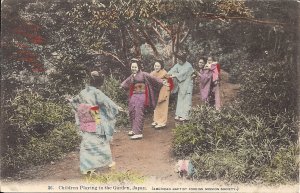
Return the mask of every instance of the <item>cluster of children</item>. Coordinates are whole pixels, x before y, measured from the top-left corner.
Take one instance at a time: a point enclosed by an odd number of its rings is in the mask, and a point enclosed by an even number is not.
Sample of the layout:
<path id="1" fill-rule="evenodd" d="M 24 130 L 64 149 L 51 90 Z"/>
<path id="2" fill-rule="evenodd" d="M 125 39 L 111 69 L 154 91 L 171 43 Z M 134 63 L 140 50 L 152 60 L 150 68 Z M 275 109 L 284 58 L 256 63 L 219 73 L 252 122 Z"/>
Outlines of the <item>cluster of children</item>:
<path id="1" fill-rule="evenodd" d="M 206 64 L 204 64 L 204 60 L 200 58 L 199 63 L 200 71 L 196 72 L 191 64 L 187 60 L 187 55 L 184 53 L 175 54 L 178 62 L 167 72 L 164 68 L 163 62 L 161 60 L 157 60 L 154 64 L 154 70 L 150 74 L 146 72 L 142 71 L 142 66 L 140 61 L 136 59 L 131 60 L 131 70 L 132 74 L 121 84 L 121 87 L 129 90 L 129 112 L 132 128 L 132 130 L 127 134 L 133 139 L 139 139 L 143 138 L 144 112 L 145 107 L 149 106 L 155 109 L 154 113 L 152 126 L 158 129 L 166 126 L 167 122 L 169 98 L 171 92 L 176 92 L 178 96 L 175 115 L 175 120 L 181 121 L 185 121 L 189 120 L 189 113 L 192 106 L 192 96 L 194 81 L 195 77 L 199 77 L 200 94 L 203 101 L 210 105 L 214 105 L 216 109 L 220 109 L 220 93 L 219 89 L 220 73 L 220 65 L 212 60 L 212 57 L 209 57 Z"/>
<path id="2" fill-rule="evenodd" d="M 132 140 L 143 138 L 144 116 L 145 108 L 150 107 L 154 109 L 153 121 L 152 126 L 158 129 L 165 127 L 167 123 L 169 99 L 171 92 L 178 94 L 175 116 L 175 120 L 184 121 L 189 120 L 189 112 L 192 106 L 192 95 L 195 77 L 199 77 L 200 93 L 202 100 L 211 105 L 215 105 L 216 109 L 220 108 L 219 82 L 220 78 L 220 66 L 209 57 L 205 65 L 203 59 L 199 60 L 200 71 L 196 72 L 193 67 L 187 60 L 187 55 L 184 53 L 179 53 L 175 55 L 178 62 L 167 72 L 162 61 L 157 59 L 154 64 L 154 71 L 149 73 L 142 71 L 142 64 L 140 60 L 136 59 L 131 59 L 131 75 L 121 83 L 120 87 L 129 90 L 129 99 L 128 110 L 132 128 L 128 134 Z M 82 140 L 80 147 L 80 169 L 83 174 L 94 171 L 98 168 L 106 166 L 112 167 L 115 164 L 112 159 L 110 144 L 113 135 L 118 112 L 124 110 L 98 89 L 103 83 L 103 77 L 96 71 L 91 72 L 90 84 L 77 95 L 73 98 L 67 98 L 73 107 L 75 111 L 76 122 L 81 131 Z"/>

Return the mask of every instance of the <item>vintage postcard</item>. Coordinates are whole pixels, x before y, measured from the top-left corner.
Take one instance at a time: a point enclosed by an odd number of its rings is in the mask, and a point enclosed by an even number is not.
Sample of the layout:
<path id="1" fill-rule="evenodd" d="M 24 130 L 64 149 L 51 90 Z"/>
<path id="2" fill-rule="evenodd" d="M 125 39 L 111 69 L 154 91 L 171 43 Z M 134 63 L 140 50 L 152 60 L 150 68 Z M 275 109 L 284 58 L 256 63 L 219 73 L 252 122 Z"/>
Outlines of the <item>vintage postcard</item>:
<path id="1" fill-rule="evenodd" d="M 299 81 L 300 73 L 299 60 L 300 2 L 295 0 L 275 1 L 209 0 L 63 0 L 1 0 L 1 51 L 2 55 L 1 70 L 1 192 L 147 192 L 234 193 L 299 192 L 299 98 L 300 94 Z"/>

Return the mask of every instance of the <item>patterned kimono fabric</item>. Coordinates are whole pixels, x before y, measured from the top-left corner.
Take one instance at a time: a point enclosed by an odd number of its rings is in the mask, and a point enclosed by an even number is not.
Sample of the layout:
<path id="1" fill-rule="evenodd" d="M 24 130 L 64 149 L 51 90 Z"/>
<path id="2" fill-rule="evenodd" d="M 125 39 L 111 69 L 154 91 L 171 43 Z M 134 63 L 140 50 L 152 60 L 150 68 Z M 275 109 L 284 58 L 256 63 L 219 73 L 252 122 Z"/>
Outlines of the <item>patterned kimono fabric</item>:
<path id="1" fill-rule="evenodd" d="M 208 104 L 212 106 L 215 106 L 216 109 L 219 110 L 221 106 L 220 95 L 219 83 L 215 85 L 215 81 L 219 80 L 219 71 L 217 67 L 218 64 L 214 63 L 213 63 L 209 69 L 207 69 L 205 68 L 201 70 L 199 74 L 200 80 L 200 95 L 202 100 Z"/>
<path id="2" fill-rule="evenodd" d="M 172 67 L 168 73 L 174 75 L 178 84 L 178 94 L 176 110 L 175 115 L 187 120 L 189 119 L 189 112 L 192 106 L 192 100 L 193 82 L 192 75 L 194 71 L 193 67 L 192 66 L 189 62 L 185 62 L 184 64 L 180 65 L 181 64 L 176 64 Z"/>
<path id="3" fill-rule="evenodd" d="M 81 134 L 82 140 L 80 146 L 80 170 L 82 174 L 86 174 L 88 171 L 92 171 L 98 168 L 106 166 L 112 163 L 112 155 L 109 142 L 111 139 L 113 134 L 116 121 L 115 118 L 118 112 L 118 106 L 112 101 L 103 93 L 99 90 L 91 86 L 89 86 L 82 90 L 79 95 L 73 98 L 71 103 L 75 109 L 79 110 L 85 103 L 85 106 L 98 106 L 100 107 L 98 115 L 98 119 L 94 120 L 95 122 L 91 121 L 87 121 L 87 115 L 77 111 L 76 115 L 79 122 L 79 126 L 82 132 Z M 93 123 L 96 127 L 96 130 L 91 129 Z"/>
<path id="4" fill-rule="evenodd" d="M 166 125 L 167 121 L 168 113 L 168 109 L 170 92 L 170 88 L 169 86 L 163 85 L 160 91 L 156 108 L 155 107 L 153 121 L 159 125 Z M 167 74 L 167 72 L 163 69 L 158 72 L 155 71 L 151 72 L 151 75 L 155 77 L 166 81 L 169 80 L 165 77 Z"/>
<path id="5" fill-rule="evenodd" d="M 135 134 L 142 134 L 143 130 L 144 122 L 144 115 L 145 105 L 150 107 L 155 108 L 160 88 L 162 87 L 162 81 L 156 78 L 145 72 L 139 71 L 135 77 L 129 76 L 125 81 L 121 83 L 121 86 L 130 90 L 129 97 L 129 104 L 128 106 L 129 110 L 129 114 L 131 122 L 132 130 Z"/>

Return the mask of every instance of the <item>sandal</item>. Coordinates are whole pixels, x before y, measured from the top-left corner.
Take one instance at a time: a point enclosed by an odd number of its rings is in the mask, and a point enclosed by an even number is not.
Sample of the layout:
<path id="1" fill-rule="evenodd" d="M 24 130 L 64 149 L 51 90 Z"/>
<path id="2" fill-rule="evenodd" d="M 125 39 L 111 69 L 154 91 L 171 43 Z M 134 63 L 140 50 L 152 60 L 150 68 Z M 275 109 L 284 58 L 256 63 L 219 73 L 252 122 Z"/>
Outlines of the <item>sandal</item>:
<path id="1" fill-rule="evenodd" d="M 117 162 L 112 161 L 112 163 L 107 166 L 110 168 L 111 168 L 115 167 L 116 163 Z"/>
<path id="2" fill-rule="evenodd" d="M 142 139 L 143 138 L 143 134 L 137 134 L 132 136 L 130 136 L 132 137 L 129 139 L 134 140 Z"/>
<path id="3" fill-rule="evenodd" d="M 159 129 L 165 127 L 167 125 L 165 124 L 163 125 L 157 125 L 156 124 L 155 129 Z"/>
<path id="4" fill-rule="evenodd" d="M 129 131 L 128 134 L 128 136 L 132 136 L 136 134 L 132 131 Z"/>
<path id="5" fill-rule="evenodd" d="M 155 123 L 154 121 L 151 125 L 154 127 L 157 125 L 156 121 Z"/>
<path id="6" fill-rule="evenodd" d="M 180 117 L 179 120 L 180 121 L 188 121 L 188 119 L 185 119 Z"/>

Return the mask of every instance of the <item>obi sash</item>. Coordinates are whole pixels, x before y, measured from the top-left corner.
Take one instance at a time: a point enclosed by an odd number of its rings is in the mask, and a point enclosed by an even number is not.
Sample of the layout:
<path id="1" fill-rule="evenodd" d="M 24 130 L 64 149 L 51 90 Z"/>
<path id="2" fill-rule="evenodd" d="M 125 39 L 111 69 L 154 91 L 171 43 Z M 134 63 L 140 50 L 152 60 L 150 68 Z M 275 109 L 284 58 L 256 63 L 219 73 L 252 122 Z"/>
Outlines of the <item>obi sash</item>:
<path id="1" fill-rule="evenodd" d="M 99 125 L 100 123 L 100 119 L 99 106 L 94 106 L 87 104 L 80 104 L 77 109 L 77 113 L 80 125 L 80 129 L 85 132 L 96 132 L 96 125 Z"/>
<path id="2" fill-rule="evenodd" d="M 144 94 L 146 89 L 146 87 L 145 83 L 136 83 L 134 84 L 133 93 L 136 94 Z"/>

